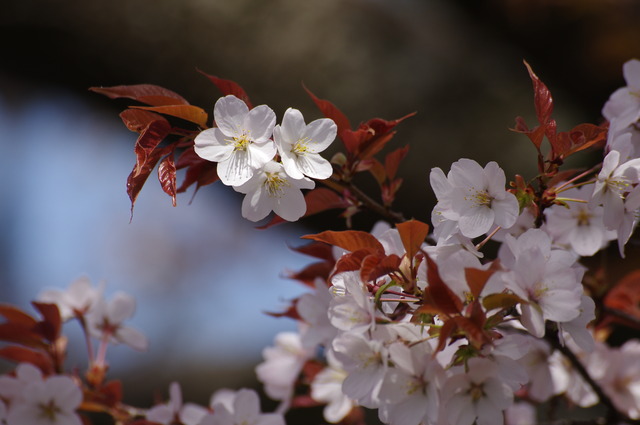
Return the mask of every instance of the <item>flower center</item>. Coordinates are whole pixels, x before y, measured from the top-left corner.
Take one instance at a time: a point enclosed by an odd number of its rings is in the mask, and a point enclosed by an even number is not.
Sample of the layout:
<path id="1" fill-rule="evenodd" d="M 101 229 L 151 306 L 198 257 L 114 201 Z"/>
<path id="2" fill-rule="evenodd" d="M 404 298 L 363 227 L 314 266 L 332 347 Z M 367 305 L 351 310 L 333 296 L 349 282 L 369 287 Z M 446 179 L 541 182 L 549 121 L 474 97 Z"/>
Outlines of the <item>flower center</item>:
<path id="1" fill-rule="evenodd" d="M 235 152 L 236 151 L 246 151 L 248 146 L 251 142 L 248 133 L 244 132 L 238 137 L 233 137 L 232 143 L 233 143 Z"/>
<path id="2" fill-rule="evenodd" d="M 490 207 L 493 199 L 486 190 L 475 190 L 475 188 L 471 188 L 472 195 L 464 198 L 467 200 L 473 202 L 474 206 L 485 206 Z"/>
<path id="3" fill-rule="evenodd" d="M 590 220 L 592 216 L 586 209 L 581 209 L 575 217 L 577 220 L 577 225 L 580 226 L 588 226 L 590 222 Z"/>
<path id="4" fill-rule="evenodd" d="M 483 385 L 481 384 L 472 383 L 470 388 L 469 389 L 468 393 L 471 397 L 472 401 L 477 401 L 483 397 L 484 396 Z"/>
<path id="5" fill-rule="evenodd" d="M 310 138 L 306 137 L 299 139 L 293 147 L 292 146 L 291 152 L 292 152 L 298 155 L 307 153 L 309 151 L 309 147 L 308 144 L 311 140 Z"/>
<path id="6" fill-rule="evenodd" d="M 41 403 L 37 406 L 40 408 L 40 416 L 47 419 L 51 421 L 55 421 L 56 415 L 60 412 L 60 408 L 55 404 L 53 400 L 51 400 L 47 403 Z"/>
<path id="7" fill-rule="evenodd" d="M 280 173 L 276 172 L 266 172 L 266 179 L 264 183 L 263 183 L 270 197 L 281 197 L 284 191 L 284 187 L 290 185 L 287 179 L 281 177 Z"/>

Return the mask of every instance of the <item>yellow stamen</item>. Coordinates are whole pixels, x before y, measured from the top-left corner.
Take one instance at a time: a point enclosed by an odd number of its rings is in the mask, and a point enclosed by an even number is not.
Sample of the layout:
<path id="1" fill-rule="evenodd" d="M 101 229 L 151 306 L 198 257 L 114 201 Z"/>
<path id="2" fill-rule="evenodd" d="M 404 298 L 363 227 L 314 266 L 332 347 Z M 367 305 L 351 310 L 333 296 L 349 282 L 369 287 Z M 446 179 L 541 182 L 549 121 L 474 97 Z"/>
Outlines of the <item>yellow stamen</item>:
<path id="1" fill-rule="evenodd" d="M 270 197 L 282 197 L 284 190 L 284 186 L 290 185 L 287 179 L 281 177 L 280 173 L 276 172 L 265 172 L 267 177 L 263 184 L 264 184 Z"/>
<path id="2" fill-rule="evenodd" d="M 299 139 L 292 148 L 291 151 L 292 152 L 296 154 L 304 154 L 308 152 L 309 151 L 309 147 L 308 145 L 311 140 L 310 138 L 306 137 Z"/>

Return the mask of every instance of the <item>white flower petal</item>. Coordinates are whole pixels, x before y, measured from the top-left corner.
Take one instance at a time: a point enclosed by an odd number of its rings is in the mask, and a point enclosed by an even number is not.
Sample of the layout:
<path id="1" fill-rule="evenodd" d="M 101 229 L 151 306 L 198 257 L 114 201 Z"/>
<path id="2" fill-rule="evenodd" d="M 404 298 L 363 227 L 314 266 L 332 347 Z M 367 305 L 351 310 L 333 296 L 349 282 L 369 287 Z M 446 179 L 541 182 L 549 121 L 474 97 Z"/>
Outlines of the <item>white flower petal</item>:
<path id="1" fill-rule="evenodd" d="M 260 105 L 249 111 L 245 119 L 244 128 L 249 131 L 249 136 L 251 140 L 257 143 L 262 143 L 268 140 L 272 135 L 276 119 L 275 112 L 266 105 Z"/>
<path id="2" fill-rule="evenodd" d="M 219 129 L 227 136 L 236 136 L 242 133 L 245 118 L 249 111 L 248 106 L 240 99 L 232 95 L 228 95 L 219 99 L 214 106 L 214 119 Z"/>
<path id="3" fill-rule="evenodd" d="M 226 136 L 217 128 L 203 130 L 194 140 L 195 145 L 194 149 L 197 155 L 204 159 L 215 162 L 219 162 L 228 158 L 234 150 L 233 144 L 228 141 L 230 136 Z"/>

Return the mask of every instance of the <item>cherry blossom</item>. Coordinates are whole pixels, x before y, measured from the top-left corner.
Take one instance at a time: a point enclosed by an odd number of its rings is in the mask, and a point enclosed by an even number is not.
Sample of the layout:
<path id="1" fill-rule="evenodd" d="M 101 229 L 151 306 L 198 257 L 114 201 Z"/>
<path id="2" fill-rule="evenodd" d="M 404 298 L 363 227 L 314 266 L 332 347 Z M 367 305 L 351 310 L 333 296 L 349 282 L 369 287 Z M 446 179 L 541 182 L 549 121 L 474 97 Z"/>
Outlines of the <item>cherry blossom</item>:
<path id="1" fill-rule="evenodd" d="M 176 381 L 170 384 L 169 390 L 170 400 L 165 404 L 156 405 L 148 411 L 146 416 L 147 420 L 164 425 L 169 425 L 175 422 L 179 422 L 185 425 L 197 425 L 208 412 L 205 408 L 192 403 L 183 404 L 182 397 L 182 392 L 180 386 Z"/>
<path id="2" fill-rule="evenodd" d="M 615 119 L 621 127 L 626 127 L 636 122 L 640 117 L 640 61 L 636 59 L 632 59 L 623 65 L 623 73 L 627 86 L 620 88 L 614 92 L 604 106 L 602 112 L 604 117 L 611 121 Z"/>
<path id="3" fill-rule="evenodd" d="M 448 421 L 452 425 L 472 425 L 474 421 L 478 425 L 493 425 L 503 422 L 503 410 L 507 409 L 513 402 L 513 391 L 509 386 L 497 378 L 497 366 L 487 359 L 473 358 L 468 361 L 468 371 L 459 370 L 457 374 L 450 377 L 446 382 L 443 389 L 443 396 L 446 401 L 445 409 Z"/>
<path id="4" fill-rule="evenodd" d="M 123 343 L 137 350 L 142 351 L 147 349 L 148 343 L 145 336 L 137 330 L 123 325 L 123 322 L 132 317 L 135 310 L 135 299 L 129 295 L 118 291 L 114 296 L 112 300 L 107 303 L 104 299 L 100 299 L 95 305 L 91 312 L 87 317 L 87 321 L 90 333 L 95 337 L 101 340 L 113 343 Z"/>
<path id="5" fill-rule="evenodd" d="M 61 315 L 62 320 L 66 321 L 74 317 L 83 316 L 87 314 L 94 305 L 102 296 L 104 289 L 105 283 L 101 282 L 97 287 L 93 287 L 88 277 L 81 277 L 70 284 L 66 290 L 55 289 L 45 290 L 39 295 L 38 300 L 45 303 L 53 303 L 57 305 Z"/>
<path id="6" fill-rule="evenodd" d="M 285 112 L 281 125 L 275 125 L 273 136 L 285 170 L 292 178 L 301 179 L 305 176 L 316 179 L 326 179 L 331 176 L 333 170 L 331 164 L 319 154 L 333 142 L 337 133 L 337 126 L 331 119 L 325 118 L 316 120 L 306 125 L 301 111 L 289 107 Z"/>
<path id="7" fill-rule="evenodd" d="M 218 163 L 217 171 L 221 181 L 227 186 L 238 186 L 248 181 L 253 175 L 255 171 L 274 158 L 276 148 L 271 138 L 276 119 L 275 114 L 272 109 L 265 105 L 258 106 L 250 110 L 243 101 L 232 95 L 228 95 L 219 99 L 214 106 L 214 118 L 217 128 L 208 129 L 201 132 L 195 139 L 195 152 L 204 159 Z"/>
<path id="8" fill-rule="evenodd" d="M 446 178 L 438 167 L 431 170 L 431 182 L 437 197 L 440 210 L 444 218 L 458 222 L 460 232 L 465 236 L 472 238 L 482 235 L 489 231 L 494 223 L 504 228 L 509 228 L 514 224 L 519 214 L 519 207 L 515 196 L 505 190 L 506 178 L 504 173 L 495 162 L 489 162 L 484 169 L 475 161 L 463 158 L 455 162 Z"/>
<path id="9" fill-rule="evenodd" d="M 327 404 L 323 411 L 323 415 L 326 420 L 331 423 L 335 423 L 339 422 L 351 411 L 355 404 L 351 399 L 342 392 L 342 384 L 347 375 L 342 366 L 336 359 L 332 351 L 328 350 L 326 355 L 327 361 L 327 367 L 317 374 L 311 384 L 311 397 L 318 402 L 323 402 Z"/>
<path id="10" fill-rule="evenodd" d="M 265 164 L 261 169 L 256 171 L 245 183 L 234 187 L 236 191 L 246 194 L 242 204 L 242 216 L 252 221 L 258 221 L 264 218 L 272 211 L 287 221 L 297 221 L 306 211 L 306 204 L 301 189 L 311 189 L 315 187 L 315 183 L 308 178 L 294 179 L 285 172 L 282 164 L 272 161 Z"/>
<path id="11" fill-rule="evenodd" d="M 24 390 L 24 397 L 10 407 L 6 420 L 8 425 L 81 425 L 82 422 L 76 412 L 82 401 L 82 392 L 74 380 L 67 376 L 56 375 L 39 382 L 34 382 L 26 386 Z"/>
<path id="12" fill-rule="evenodd" d="M 285 423 L 283 416 L 277 413 L 262 413 L 260 407 L 260 402 L 258 396 L 255 391 L 247 389 L 242 389 L 234 393 L 229 393 L 225 394 L 224 401 L 217 400 L 214 394 L 213 407 L 214 412 L 205 416 L 199 423 L 199 425 L 284 425 Z"/>

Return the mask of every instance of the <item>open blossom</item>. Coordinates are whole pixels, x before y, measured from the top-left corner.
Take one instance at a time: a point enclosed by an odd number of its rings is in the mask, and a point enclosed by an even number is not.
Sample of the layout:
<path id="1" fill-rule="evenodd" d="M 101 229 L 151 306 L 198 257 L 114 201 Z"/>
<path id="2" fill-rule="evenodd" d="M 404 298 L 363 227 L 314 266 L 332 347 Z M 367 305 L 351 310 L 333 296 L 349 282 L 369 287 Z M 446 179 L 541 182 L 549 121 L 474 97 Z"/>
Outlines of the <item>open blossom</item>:
<path id="1" fill-rule="evenodd" d="M 81 277 L 70 284 L 66 290 L 54 289 L 46 290 L 41 293 L 38 298 L 40 302 L 56 304 L 60 312 L 62 320 L 65 321 L 77 316 L 82 316 L 88 313 L 93 306 L 102 296 L 104 288 L 104 282 L 100 283 L 97 287 L 93 287 L 88 277 Z"/>
<path id="2" fill-rule="evenodd" d="M 208 412 L 206 408 L 191 403 L 183 404 L 182 397 L 182 392 L 180 386 L 177 382 L 172 382 L 169 389 L 170 399 L 166 404 L 157 405 L 147 411 L 146 419 L 163 425 L 168 425 L 179 422 L 185 425 L 197 425 L 200 421 Z"/>
<path id="3" fill-rule="evenodd" d="M 82 422 L 76 412 L 82 401 L 82 390 L 76 384 L 73 379 L 67 376 L 57 375 L 43 380 L 34 381 L 25 387 L 23 396 L 12 403 L 6 418 L 7 425 L 81 425 Z"/>
<path id="4" fill-rule="evenodd" d="M 275 125 L 273 136 L 285 170 L 293 178 L 300 179 L 304 176 L 319 179 L 326 179 L 331 176 L 333 170 L 331 164 L 319 154 L 333 142 L 337 133 L 337 126 L 331 119 L 325 118 L 316 120 L 306 125 L 300 111 L 289 107 L 285 113 L 281 125 Z"/>
<path id="5" fill-rule="evenodd" d="M 254 172 L 272 159 L 277 151 L 271 138 L 276 119 L 275 114 L 272 109 L 265 105 L 258 106 L 250 110 L 243 101 L 232 95 L 228 95 L 219 99 L 214 106 L 214 118 L 217 128 L 207 129 L 200 133 L 195 139 L 195 152 L 204 159 L 218 163 L 217 168 L 218 175 L 224 184 L 230 186 L 235 186 L 243 184 L 253 176 Z"/>
<path id="6" fill-rule="evenodd" d="M 327 403 L 323 411 L 323 415 L 326 421 L 333 423 L 338 423 L 351 411 L 355 404 L 349 397 L 343 394 L 342 389 L 343 382 L 347 375 L 342 366 L 335 358 L 331 349 L 326 354 L 328 366 L 315 376 L 311 385 L 311 396 L 315 401 Z"/>
<path id="7" fill-rule="evenodd" d="M 634 123 L 640 119 L 640 60 L 634 59 L 627 62 L 623 65 L 623 73 L 627 86 L 620 88 L 614 92 L 604 106 L 602 112 L 604 117 L 611 121 L 615 119 L 621 127 L 626 127 Z"/>
<path id="8" fill-rule="evenodd" d="M 452 425 L 472 425 L 474 421 L 478 425 L 493 425 L 503 423 L 503 411 L 513 404 L 513 390 L 506 384 L 498 379 L 497 367 L 494 363 L 486 359 L 478 358 L 468 360 L 468 372 L 461 371 L 448 379 L 443 388 L 443 397 L 447 400 L 445 409 L 448 421 Z"/>
<path id="9" fill-rule="evenodd" d="M 272 161 L 265 164 L 261 169 L 256 171 L 251 178 L 242 185 L 234 187 L 236 191 L 246 194 L 242 204 L 242 216 L 252 221 L 258 221 L 264 218 L 272 211 L 287 221 L 296 221 L 306 213 L 306 202 L 300 189 L 311 189 L 315 187 L 315 183 L 307 178 L 295 179 L 286 174 L 282 164 Z"/>
<path id="10" fill-rule="evenodd" d="M 207 414 L 199 423 L 199 425 L 286 425 L 282 415 L 277 413 L 262 413 L 258 396 L 255 391 L 248 389 L 242 389 L 234 393 L 225 390 L 224 397 L 218 398 L 214 395 L 212 402 L 213 413 Z"/>
<path id="11" fill-rule="evenodd" d="M 438 208 L 443 217 L 448 220 L 457 221 L 460 233 L 465 236 L 472 238 L 477 237 L 488 232 L 494 224 L 506 228 L 511 227 L 515 222 L 519 214 L 519 208 L 517 200 L 514 195 L 505 190 L 506 177 L 503 170 L 494 162 L 489 162 L 484 169 L 475 161 L 463 158 L 453 164 L 450 171 L 446 177 L 440 168 L 431 169 L 431 184 L 438 199 Z"/>
<path id="12" fill-rule="evenodd" d="M 133 316 L 135 309 L 135 299 L 129 295 L 120 292 L 115 294 L 112 300 L 107 303 L 104 299 L 100 299 L 87 317 L 87 323 L 91 334 L 95 337 L 101 340 L 105 340 L 112 343 L 124 343 L 137 350 L 143 351 L 147 349 L 148 343 L 145 336 L 137 330 L 123 325 L 123 322 Z"/>

